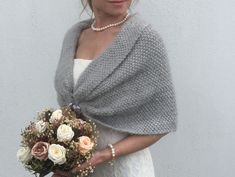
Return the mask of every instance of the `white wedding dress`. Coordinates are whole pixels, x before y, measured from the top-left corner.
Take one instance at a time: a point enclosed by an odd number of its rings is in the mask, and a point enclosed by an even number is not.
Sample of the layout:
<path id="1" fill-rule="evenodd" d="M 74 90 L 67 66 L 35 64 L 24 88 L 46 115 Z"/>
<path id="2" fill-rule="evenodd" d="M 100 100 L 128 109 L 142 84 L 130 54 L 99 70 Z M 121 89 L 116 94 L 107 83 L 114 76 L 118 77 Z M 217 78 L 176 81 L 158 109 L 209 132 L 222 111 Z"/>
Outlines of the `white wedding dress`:
<path id="1" fill-rule="evenodd" d="M 106 163 L 101 164 L 97 166 L 96 167 L 93 173 L 88 176 L 91 177 L 155 177 L 153 164 L 152 157 L 150 152 L 149 147 L 148 147 L 144 149 L 127 155 L 116 158 L 114 162 L 114 166 L 110 166 L 110 164 Z M 98 132 L 99 130 L 99 135 L 97 149 L 101 149 L 106 148 L 108 143 L 115 143 L 128 136 L 128 133 L 118 131 L 102 125 L 96 122 L 97 128 Z M 76 83 L 80 75 L 90 63 L 93 60 L 84 59 L 80 58 L 76 58 L 75 60 L 74 58 L 74 66 L 73 71 L 74 83 Z"/>

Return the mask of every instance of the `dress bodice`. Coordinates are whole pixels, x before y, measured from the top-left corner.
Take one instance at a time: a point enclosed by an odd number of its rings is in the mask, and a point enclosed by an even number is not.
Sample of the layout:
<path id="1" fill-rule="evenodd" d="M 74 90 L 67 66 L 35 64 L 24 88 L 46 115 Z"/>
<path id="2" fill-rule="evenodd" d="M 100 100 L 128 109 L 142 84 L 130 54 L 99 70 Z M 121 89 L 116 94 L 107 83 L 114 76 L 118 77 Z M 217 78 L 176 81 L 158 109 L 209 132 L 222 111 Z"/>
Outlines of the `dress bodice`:
<path id="1" fill-rule="evenodd" d="M 90 59 L 76 58 L 74 60 L 73 75 L 74 83 L 76 83 L 78 79 L 81 74 L 85 69 L 93 60 Z"/>

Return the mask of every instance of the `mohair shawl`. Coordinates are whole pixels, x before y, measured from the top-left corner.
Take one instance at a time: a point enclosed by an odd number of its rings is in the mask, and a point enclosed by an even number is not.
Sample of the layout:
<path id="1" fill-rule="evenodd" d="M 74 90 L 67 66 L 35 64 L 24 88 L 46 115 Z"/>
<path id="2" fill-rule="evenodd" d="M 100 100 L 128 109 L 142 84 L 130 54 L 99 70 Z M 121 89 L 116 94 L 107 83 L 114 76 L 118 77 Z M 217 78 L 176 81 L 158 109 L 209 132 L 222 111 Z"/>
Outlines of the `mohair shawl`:
<path id="1" fill-rule="evenodd" d="M 172 81 L 167 52 L 162 39 L 158 32 L 137 13 L 131 15 L 126 22 L 122 24 L 121 29 L 115 37 L 110 46 L 98 57 L 93 60 L 81 74 L 77 82 L 73 82 L 73 69 L 75 53 L 79 35 L 82 29 L 89 27 L 93 20 L 89 19 L 80 21 L 72 25 L 65 34 L 59 59 L 55 74 L 54 85 L 57 92 L 57 99 L 58 103 L 61 107 L 75 102 L 79 107 L 84 116 L 107 127 L 123 132 L 127 132 L 131 134 L 158 134 L 175 131 L 177 126 L 177 113 L 174 86 Z"/>

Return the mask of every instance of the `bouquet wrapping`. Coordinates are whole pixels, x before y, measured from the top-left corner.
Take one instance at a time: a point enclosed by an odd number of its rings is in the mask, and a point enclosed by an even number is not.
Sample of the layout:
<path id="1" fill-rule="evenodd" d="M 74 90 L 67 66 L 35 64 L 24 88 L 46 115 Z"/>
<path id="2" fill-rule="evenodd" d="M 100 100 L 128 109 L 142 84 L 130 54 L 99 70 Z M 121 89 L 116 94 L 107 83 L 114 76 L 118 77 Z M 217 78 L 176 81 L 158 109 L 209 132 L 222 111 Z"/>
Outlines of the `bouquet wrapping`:
<path id="1" fill-rule="evenodd" d="M 92 156 L 95 150 L 97 143 L 98 132 L 96 129 L 96 124 L 90 120 L 85 120 L 83 116 L 78 117 L 75 111 L 69 105 L 60 108 L 60 109 L 47 108 L 37 114 L 36 121 L 31 121 L 29 125 L 23 130 L 21 130 L 21 134 L 22 138 L 21 142 L 21 146 L 17 152 L 17 156 L 18 160 L 22 163 L 27 170 L 31 172 L 36 176 L 42 177 L 53 171 L 57 169 L 65 171 L 70 170 L 75 166 L 83 163 L 89 160 Z M 78 176 L 85 176 L 93 172 L 94 168 L 92 166 L 88 166 L 90 167 L 81 172 L 75 175 Z"/>

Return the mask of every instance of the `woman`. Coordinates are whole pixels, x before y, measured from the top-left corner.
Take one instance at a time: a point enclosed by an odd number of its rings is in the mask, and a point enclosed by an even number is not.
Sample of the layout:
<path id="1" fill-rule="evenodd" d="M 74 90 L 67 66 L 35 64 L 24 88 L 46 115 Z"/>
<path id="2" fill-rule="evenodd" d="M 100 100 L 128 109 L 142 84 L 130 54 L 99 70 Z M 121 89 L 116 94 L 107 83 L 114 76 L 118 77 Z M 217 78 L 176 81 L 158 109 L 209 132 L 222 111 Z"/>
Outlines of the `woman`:
<path id="1" fill-rule="evenodd" d="M 169 132 L 176 131 L 176 119 L 177 113 L 174 92 L 169 69 L 166 52 L 162 39 L 149 23 L 143 20 L 137 14 L 130 14 L 128 10 L 132 4 L 132 0 L 86 0 L 94 14 L 94 19 L 85 20 L 77 23 L 70 28 L 67 32 L 64 39 L 59 63 L 56 71 L 55 82 L 58 98 L 58 102 L 60 106 L 66 105 L 76 101 L 85 116 L 95 121 L 100 134 L 97 149 L 94 155 L 89 162 L 77 166 L 72 170 L 68 172 L 58 170 L 54 172 L 53 177 L 71 176 L 77 172 L 86 168 L 89 164 L 95 167 L 94 173 L 90 174 L 90 177 L 141 177 L 143 176 L 154 177 L 154 169 L 149 147 Z M 108 162 L 114 162 L 111 167 Z"/>

